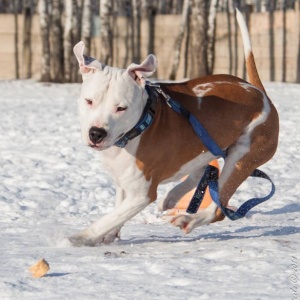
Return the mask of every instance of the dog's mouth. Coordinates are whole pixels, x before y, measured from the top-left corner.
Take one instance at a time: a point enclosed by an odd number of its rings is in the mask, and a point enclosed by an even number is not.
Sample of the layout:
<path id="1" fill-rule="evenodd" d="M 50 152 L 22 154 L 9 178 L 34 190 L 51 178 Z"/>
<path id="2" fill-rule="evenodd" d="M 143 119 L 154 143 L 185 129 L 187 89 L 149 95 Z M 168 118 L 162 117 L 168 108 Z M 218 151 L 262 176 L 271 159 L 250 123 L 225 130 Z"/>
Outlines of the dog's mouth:
<path id="1" fill-rule="evenodd" d="M 88 144 L 88 146 L 97 151 L 101 151 L 106 149 L 110 147 L 107 145 Z"/>

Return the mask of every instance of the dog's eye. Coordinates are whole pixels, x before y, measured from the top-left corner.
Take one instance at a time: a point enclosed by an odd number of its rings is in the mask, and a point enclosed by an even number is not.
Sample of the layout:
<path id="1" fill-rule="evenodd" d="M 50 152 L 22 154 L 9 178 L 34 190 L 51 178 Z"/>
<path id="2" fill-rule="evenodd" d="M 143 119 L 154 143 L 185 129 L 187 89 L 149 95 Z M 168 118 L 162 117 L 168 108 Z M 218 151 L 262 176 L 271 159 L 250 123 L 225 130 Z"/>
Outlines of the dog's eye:
<path id="1" fill-rule="evenodd" d="M 117 112 L 121 112 L 126 110 L 128 108 L 126 107 L 119 107 L 121 106 L 117 107 Z"/>
<path id="2" fill-rule="evenodd" d="M 92 105 L 93 103 L 94 102 L 90 99 L 88 99 L 86 98 L 85 100 L 88 105 Z"/>

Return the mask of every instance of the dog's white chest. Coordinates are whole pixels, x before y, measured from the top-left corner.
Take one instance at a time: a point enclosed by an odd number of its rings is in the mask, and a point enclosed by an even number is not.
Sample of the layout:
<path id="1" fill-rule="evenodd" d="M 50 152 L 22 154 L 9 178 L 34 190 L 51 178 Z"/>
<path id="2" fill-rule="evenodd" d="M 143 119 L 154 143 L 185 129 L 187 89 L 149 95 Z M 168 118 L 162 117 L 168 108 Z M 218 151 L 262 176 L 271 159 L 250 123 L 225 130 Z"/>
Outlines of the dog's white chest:
<path id="1" fill-rule="evenodd" d="M 112 147 L 106 150 L 102 151 L 102 157 L 103 163 L 106 169 L 110 174 L 115 182 L 120 187 L 125 190 L 129 187 L 136 191 L 147 190 L 150 184 L 146 179 L 142 171 L 138 167 L 136 163 L 136 159 L 135 155 L 139 142 L 139 137 L 132 141 L 131 141 L 126 150 L 115 147 Z"/>

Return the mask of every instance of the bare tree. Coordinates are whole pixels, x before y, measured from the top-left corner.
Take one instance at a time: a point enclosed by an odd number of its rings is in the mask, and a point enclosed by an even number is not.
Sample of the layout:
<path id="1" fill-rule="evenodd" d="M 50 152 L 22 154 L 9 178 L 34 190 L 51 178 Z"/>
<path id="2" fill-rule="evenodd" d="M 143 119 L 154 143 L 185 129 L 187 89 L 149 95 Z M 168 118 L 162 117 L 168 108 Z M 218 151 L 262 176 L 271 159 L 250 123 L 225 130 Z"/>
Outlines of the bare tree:
<path id="1" fill-rule="evenodd" d="M 63 45 L 64 43 L 64 81 L 66 82 L 70 82 L 71 80 L 71 55 L 72 41 L 71 37 L 72 21 L 72 0 L 66 0 L 65 3 L 65 17 L 64 36 L 64 40 Z"/>
<path id="2" fill-rule="evenodd" d="M 155 19 L 157 12 L 157 7 L 155 1 L 150 1 L 148 0 L 147 8 L 148 26 L 148 53 L 155 53 L 155 42 L 154 44 L 155 36 Z"/>
<path id="3" fill-rule="evenodd" d="M 130 52 L 130 38 L 132 26 L 131 24 L 132 22 L 132 14 L 131 5 L 130 1 L 125 1 L 125 6 L 126 22 L 126 26 L 125 30 L 126 34 L 125 41 L 125 55 L 123 63 L 123 68 L 126 68 L 128 64 Z"/>
<path id="4" fill-rule="evenodd" d="M 190 54 L 192 58 L 190 73 L 190 77 L 195 77 L 204 76 L 208 74 L 207 49 L 207 45 L 208 37 L 207 39 L 208 17 L 208 1 L 202 0 L 193 0 L 192 3 L 192 41 L 191 39 L 192 45 L 191 50 L 192 50 Z"/>
<path id="5" fill-rule="evenodd" d="M 178 34 L 175 43 L 175 48 L 173 62 L 172 68 L 171 72 L 169 76 L 169 79 L 174 80 L 176 79 L 176 75 L 178 68 L 180 60 L 181 52 L 182 41 L 184 36 L 184 33 L 186 29 L 188 21 L 190 5 L 190 0 L 184 0 L 183 8 L 180 26 Z"/>
<path id="6" fill-rule="evenodd" d="M 72 47 L 80 40 L 81 36 L 81 26 L 82 14 L 81 16 L 82 8 L 81 4 L 82 5 L 81 1 L 75 0 L 73 0 L 72 19 L 72 28 L 71 35 Z M 78 67 L 78 63 L 72 51 L 71 52 L 71 57 L 70 55 L 71 61 L 71 82 L 78 82 L 81 77 L 79 76 Z"/>
<path id="7" fill-rule="evenodd" d="M 18 9 L 17 0 L 13 0 L 14 18 L 15 32 L 14 36 L 15 52 L 15 73 L 16 79 L 18 79 L 20 78 L 19 71 L 19 49 L 18 45 L 19 39 L 18 22 Z"/>
<path id="8" fill-rule="evenodd" d="M 63 82 L 63 36 L 61 18 L 62 11 L 61 0 L 52 0 L 52 11 L 51 15 L 52 19 L 51 26 L 51 50 L 52 80 L 55 82 Z"/>
<path id="9" fill-rule="evenodd" d="M 50 23 L 49 4 L 50 0 L 39 0 L 39 16 L 41 32 L 42 50 L 42 58 L 41 77 L 41 81 L 44 82 L 49 82 L 51 81 L 50 70 L 50 46 L 49 39 Z"/>
<path id="10" fill-rule="evenodd" d="M 130 0 L 128 4 L 130 10 L 129 17 L 130 33 L 130 44 L 131 56 L 131 60 L 132 62 L 135 58 L 135 35 L 136 29 L 135 31 L 134 13 L 134 9 L 133 7 L 135 4 L 136 3 L 135 0 Z"/>
<path id="11" fill-rule="evenodd" d="M 111 5 L 111 1 L 109 0 L 101 0 L 100 3 L 100 27 L 101 33 L 100 31 L 101 41 L 101 61 L 106 64 L 112 63 L 113 47 L 112 32 L 110 22 L 111 11 L 112 11 Z"/>
<path id="12" fill-rule="evenodd" d="M 283 41 L 282 47 L 283 45 L 282 52 L 283 52 L 282 57 L 282 82 L 285 82 L 286 80 L 286 57 L 287 39 L 287 35 L 286 12 L 286 0 L 283 0 L 283 4 L 282 2 L 283 7 L 282 11 L 283 23 Z"/>
<path id="13" fill-rule="evenodd" d="M 229 68 L 228 73 L 231 74 L 232 74 L 232 60 L 233 62 L 232 48 L 231 35 L 232 37 L 231 22 L 230 5 L 229 1 L 227 1 L 226 6 L 227 23 L 228 37 L 228 44 L 229 62 Z"/>
<path id="14" fill-rule="evenodd" d="M 83 0 L 83 4 L 82 9 L 83 13 L 82 14 L 82 26 L 81 39 L 84 43 L 86 48 L 85 48 L 87 56 L 88 55 L 90 55 L 91 43 L 91 28 L 92 24 L 91 5 L 91 0 Z"/>
<path id="15" fill-rule="evenodd" d="M 120 60 L 120 37 L 120 33 L 118 21 L 118 13 L 120 8 L 118 6 L 118 1 L 117 1 L 115 2 L 114 3 L 113 9 L 112 16 L 113 14 L 112 23 L 114 25 L 112 28 L 112 35 L 114 38 L 114 64 L 120 67 L 122 59 Z M 120 32 L 124 32 L 124 27 L 122 27 Z M 127 53 L 128 55 L 128 52 L 126 48 Z M 126 67 L 127 67 L 127 65 L 123 66 Z M 124 59 L 123 62 L 124 64 Z"/>
<path id="16" fill-rule="evenodd" d="M 132 31 L 133 37 L 133 61 L 138 62 L 140 61 L 141 55 L 141 1 L 139 0 L 132 0 L 133 20 L 133 33 Z"/>
<path id="17" fill-rule="evenodd" d="M 75 0 L 65 0 L 65 16 L 64 39 L 64 82 L 73 82 L 77 81 L 78 77 L 78 70 L 77 63 L 72 53 L 72 49 L 75 43 L 79 41 L 80 37 L 80 32 L 79 28 L 81 23 L 79 17 L 77 1 Z"/>
<path id="18" fill-rule="evenodd" d="M 250 4 L 245 4 L 245 19 L 247 26 L 247 27 L 251 34 L 251 21 L 252 5 Z M 243 79 L 245 79 L 246 81 L 247 77 L 246 62 L 246 60 L 244 56 L 243 71 Z"/>
<path id="19" fill-rule="evenodd" d="M 191 29 L 191 19 L 190 14 L 191 16 L 191 12 L 189 9 L 189 15 L 186 30 L 186 36 L 184 48 L 184 78 L 186 78 L 188 77 L 189 63 L 190 63 L 189 56 L 190 51 Z"/>
<path id="20" fill-rule="evenodd" d="M 23 4 L 23 57 L 24 77 L 27 78 L 31 78 L 31 72 L 32 56 L 31 41 L 31 37 L 32 21 L 34 1 L 32 0 L 25 0 Z"/>
<path id="21" fill-rule="evenodd" d="M 273 81 L 275 80 L 275 53 L 274 55 L 275 49 L 275 40 L 274 27 L 274 12 L 276 5 L 276 0 L 270 0 L 269 6 L 270 4 L 269 11 L 269 29 L 270 43 L 269 47 L 270 67 L 270 80 Z"/>
<path id="22" fill-rule="evenodd" d="M 207 52 L 208 68 L 208 73 L 211 74 L 213 73 L 215 57 L 215 46 L 216 26 L 216 14 L 219 0 L 211 0 L 210 3 L 209 13 L 208 24 L 207 38 L 208 38 Z"/>
<path id="23" fill-rule="evenodd" d="M 297 23 L 298 42 L 298 50 L 297 59 L 296 76 L 296 83 L 300 83 L 300 4 L 298 1 L 296 4 L 296 9 Z"/>
<path id="24" fill-rule="evenodd" d="M 239 28 L 236 17 L 235 19 L 234 17 L 234 75 L 237 76 L 238 76 L 238 65 L 239 59 L 238 42 Z M 240 11 L 241 1 L 242 0 L 234 0 L 234 4 L 233 2 L 234 7 L 239 9 Z"/>

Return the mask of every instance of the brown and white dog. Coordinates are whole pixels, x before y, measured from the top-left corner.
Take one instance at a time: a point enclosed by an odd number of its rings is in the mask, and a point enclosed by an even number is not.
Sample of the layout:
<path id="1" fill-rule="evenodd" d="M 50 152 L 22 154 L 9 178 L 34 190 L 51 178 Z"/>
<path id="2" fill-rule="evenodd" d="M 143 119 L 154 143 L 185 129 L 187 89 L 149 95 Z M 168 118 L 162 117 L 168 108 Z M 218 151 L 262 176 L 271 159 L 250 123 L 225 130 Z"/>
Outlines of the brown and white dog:
<path id="1" fill-rule="evenodd" d="M 103 162 L 116 184 L 116 208 L 83 231 L 69 238 L 73 245 L 94 245 L 111 242 L 119 235 L 119 231 L 124 223 L 138 213 L 157 198 L 157 189 L 159 184 L 178 180 L 184 176 L 189 175 L 187 179 L 172 189 L 158 206 L 164 211 L 173 208 L 182 195 L 196 186 L 208 163 L 216 157 L 203 144 L 194 132 L 187 120 L 175 112 L 167 105 L 163 96 L 157 96 L 154 120 L 150 127 L 140 135 L 133 139 L 123 148 L 115 147 L 116 142 L 137 123 L 145 107 L 148 97 L 145 78 L 150 76 L 155 72 L 157 63 L 154 55 L 149 55 L 140 65 L 131 64 L 126 70 L 103 65 L 99 61 L 83 56 L 84 46 L 81 41 L 73 49 L 78 60 L 83 79 L 81 93 L 78 103 L 83 140 L 88 146 L 101 151 Z M 195 79 L 180 83 L 160 83 L 161 89 L 167 94 L 196 116 L 215 141 L 227 154 L 219 180 L 219 195 L 221 203 L 226 207 L 232 195 L 243 181 L 259 166 L 270 160 L 276 150 L 278 141 L 279 123 L 277 111 L 266 94 L 256 69 L 248 31 L 241 13 L 237 11 L 237 17 L 243 38 L 249 82 L 230 75 L 214 75 Z M 198 226 L 221 220 L 225 217 L 213 201 L 207 208 L 195 214 L 184 213 L 177 215 L 171 220 L 172 224 L 181 228 L 187 233 Z"/>

